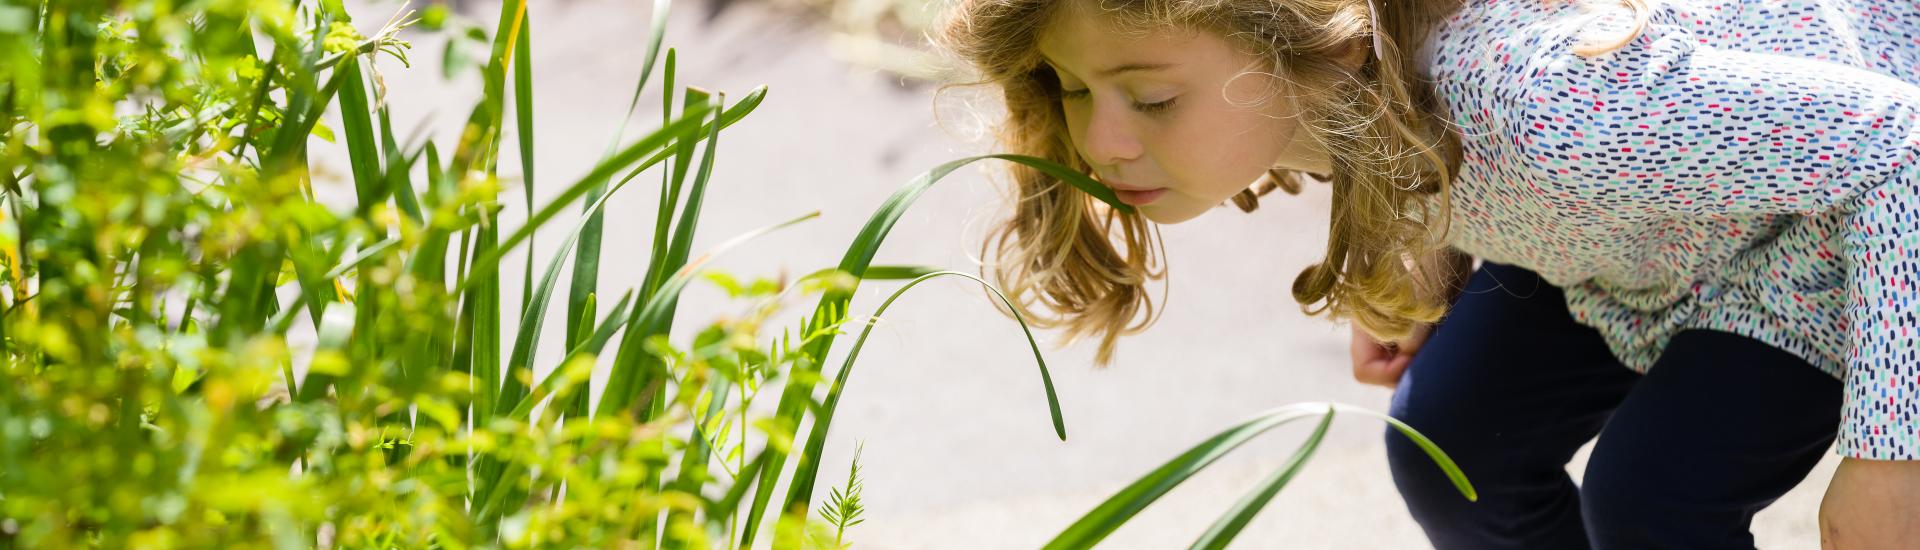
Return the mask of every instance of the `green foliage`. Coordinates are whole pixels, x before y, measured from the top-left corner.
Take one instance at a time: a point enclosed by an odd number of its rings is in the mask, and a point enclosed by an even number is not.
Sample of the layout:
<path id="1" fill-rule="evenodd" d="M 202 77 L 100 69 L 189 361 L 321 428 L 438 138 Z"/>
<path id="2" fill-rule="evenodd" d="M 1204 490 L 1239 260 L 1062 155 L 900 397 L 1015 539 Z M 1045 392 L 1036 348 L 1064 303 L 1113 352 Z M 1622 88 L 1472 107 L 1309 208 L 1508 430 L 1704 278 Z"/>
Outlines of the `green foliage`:
<path id="1" fill-rule="evenodd" d="M 812 386 L 859 278 L 904 278 L 927 269 L 868 265 L 882 237 L 862 235 L 858 265 L 815 272 L 794 283 L 702 273 L 704 263 L 760 234 L 815 217 L 813 213 L 746 234 L 696 257 L 691 245 L 722 131 L 758 107 L 767 90 L 753 89 L 728 105 L 724 93 L 674 86 L 674 53 L 667 49 L 661 78 L 669 88 L 658 127 L 635 137 L 618 128 L 599 162 L 534 205 L 531 178 L 520 179 L 529 219 L 517 228 L 498 223 L 510 186 L 497 169 L 510 108 L 524 174 L 534 172 L 531 36 L 525 2 L 506 1 L 491 32 L 435 6 L 418 19 L 405 11 L 365 34 L 337 1 L 224 0 L 217 2 L 57 2 L 0 7 L 0 336 L 0 547 L 344 547 L 749 546 L 766 500 L 745 498 L 757 479 L 777 480 L 798 428 L 818 407 L 762 418 L 747 413 L 767 383 Z M 449 71 L 480 70 L 483 89 L 456 141 L 402 143 L 393 132 L 376 55 L 407 64 L 400 30 L 416 23 L 446 33 Z M 597 279 L 600 210 L 641 171 L 662 167 L 660 217 L 645 282 L 603 301 Z M 687 344 L 668 342 L 680 291 L 700 277 L 753 304 L 745 317 L 717 319 Z M 563 247 L 523 266 L 523 301 L 502 302 L 502 259 L 570 209 L 581 212 Z M 532 364 L 546 311 L 571 260 L 564 358 L 553 366 Z M 774 339 L 759 337 L 765 321 L 795 296 L 822 295 L 822 306 Z M 774 542 L 781 547 L 826 545 L 803 509 L 780 515 Z M 650 81 L 669 4 L 660 0 L 635 99 Z M 309 162 L 312 147 L 344 148 L 348 163 L 333 180 Z M 891 201 L 876 218 L 896 219 L 910 201 Z M 593 381 L 594 364 L 611 358 L 613 377 Z M 347 199 L 326 199 L 328 185 L 352 186 Z"/>

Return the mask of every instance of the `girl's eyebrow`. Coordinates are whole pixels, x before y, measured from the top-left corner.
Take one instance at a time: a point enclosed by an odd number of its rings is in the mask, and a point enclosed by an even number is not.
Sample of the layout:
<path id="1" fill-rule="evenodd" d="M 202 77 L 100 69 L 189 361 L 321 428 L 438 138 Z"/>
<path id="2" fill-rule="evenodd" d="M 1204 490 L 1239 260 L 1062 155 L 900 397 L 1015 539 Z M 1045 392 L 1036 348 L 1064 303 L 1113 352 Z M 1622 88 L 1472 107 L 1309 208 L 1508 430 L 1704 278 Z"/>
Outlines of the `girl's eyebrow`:
<path id="1" fill-rule="evenodd" d="M 1100 71 L 1099 74 L 1103 77 L 1112 77 L 1126 72 L 1145 71 L 1149 72 L 1168 69 L 1173 65 L 1165 63 L 1128 63 Z"/>
<path id="2" fill-rule="evenodd" d="M 1103 78 L 1109 78 L 1129 72 L 1149 72 L 1169 69 L 1174 65 L 1169 63 L 1126 63 L 1099 71 L 1098 75 Z M 1058 66 L 1049 59 L 1043 58 L 1043 62 L 1059 71 Z"/>

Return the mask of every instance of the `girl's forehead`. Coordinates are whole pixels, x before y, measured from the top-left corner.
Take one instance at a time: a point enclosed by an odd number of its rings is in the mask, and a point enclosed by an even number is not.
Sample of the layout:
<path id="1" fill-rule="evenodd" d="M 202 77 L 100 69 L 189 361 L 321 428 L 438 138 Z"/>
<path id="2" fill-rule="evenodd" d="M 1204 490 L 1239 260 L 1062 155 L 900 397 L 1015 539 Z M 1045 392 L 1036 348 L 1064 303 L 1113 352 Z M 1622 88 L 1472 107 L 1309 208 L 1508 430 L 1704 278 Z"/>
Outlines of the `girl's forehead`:
<path id="1" fill-rule="evenodd" d="M 1089 20 L 1069 21 L 1070 12 L 1063 12 L 1045 27 L 1038 37 L 1036 53 L 1040 64 L 1079 78 L 1106 79 L 1133 72 L 1147 73 L 1203 61 L 1218 56 L 1224 44 L 1214 44 L 1207 32 L 1185 27 L 1171 25 L 1129 30 L 1107 23 Z"/>
<path id="2" fill-rule="evenodd" d="M 1080 57 L 1094 58 L 1135 57 L 1146 54 L 1162 57 L 1177 53 L 1205 33 L 1194 29 L 1169 24 L 1144 26 L 1123 24 L 1109 16 L 1077 14 L 1071 11 L 1064 11 L 1055 15 L 1042 29 L 1035 44 L 1042 59 L 1057 66 L 1062 62 L 1072 64 Z"/>

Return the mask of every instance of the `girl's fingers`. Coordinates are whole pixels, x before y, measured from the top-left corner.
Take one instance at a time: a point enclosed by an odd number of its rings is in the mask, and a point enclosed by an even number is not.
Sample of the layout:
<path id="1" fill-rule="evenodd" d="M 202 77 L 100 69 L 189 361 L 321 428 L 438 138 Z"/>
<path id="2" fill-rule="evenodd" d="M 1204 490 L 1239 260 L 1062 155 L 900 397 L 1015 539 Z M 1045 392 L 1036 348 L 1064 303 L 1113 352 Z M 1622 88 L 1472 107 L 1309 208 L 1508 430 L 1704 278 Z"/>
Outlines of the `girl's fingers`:
<path id="1" fill-rule="evenodd" d="M 1383 357 L 1377 359 L 1355 363 L 1353 375 L 1357 381 L 1367 384 L 1385 386 L 1398 379 L 1393 370 L 1392 357 Z"/>
<path id="2" fill-rule="evenodd" d="M 1353 378 L 1362 383 L 1390 388 L 1395 388 L 1402 375 L 1425 339 L 1426 331 L 1417 327 L 1414 335 L 1404 344 L 1383 343 L 1376 341 L 1355 327 L 1351 347 Z"/>
<path id="3" fill-rule="evenodd" d="M 1410 352 L 1403 352 L 1389 361 L 1385 373 L 1389 380 L 1385 385 L 1390 388 L 1396 388 L 1398 382 L 1413 360 L 1414 355 Z"/>

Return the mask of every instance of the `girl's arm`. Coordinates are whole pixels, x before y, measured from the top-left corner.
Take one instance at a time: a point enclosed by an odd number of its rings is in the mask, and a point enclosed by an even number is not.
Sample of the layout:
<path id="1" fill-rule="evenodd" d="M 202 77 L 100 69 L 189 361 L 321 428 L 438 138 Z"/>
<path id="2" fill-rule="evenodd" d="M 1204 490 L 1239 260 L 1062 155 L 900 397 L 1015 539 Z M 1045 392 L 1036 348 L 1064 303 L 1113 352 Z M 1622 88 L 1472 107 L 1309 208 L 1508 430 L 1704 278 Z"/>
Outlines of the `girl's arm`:
<path id="1" fill-rule="evenodd" d="M 1920 181 L 1920 86 L 1862 68 L 1786 55 L 1744 52 L 1710 46 L 1685 23 L 1684 15 L 1663 8 L 1650 21 L 1644 33 L 1615 52 L 1587 59 L 1570 52 L 1576 38 L 1570 30 L 1553 30 L 1518 39 L 1511 66 L 1500 69 L 1493 87 L 1507 107 L 1511 131 L 1504 136 L 1518 143 L 1533 182 L 1545 192 L 1585 200 L 1588 207 L 1617 217 L 1715 217 L 1828 213 L 1840 216 L 1829 241 L 1810 244 L 1798 259 L 1846 270 L 1847 308 L 1834 319 L 1848 324 L 1846 391 L 1836 453 L 1854 459 L 1920 461 Z M 1803 280 L 1808 290 L 1832 288 L 1827 280 Z M 1910 507 L 1897 513 L 1920 514 Z"/>

